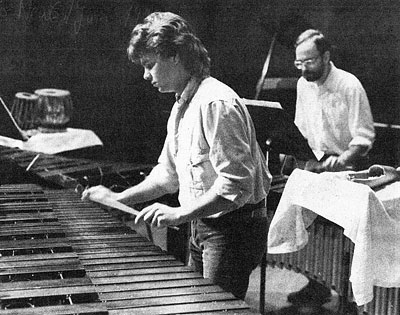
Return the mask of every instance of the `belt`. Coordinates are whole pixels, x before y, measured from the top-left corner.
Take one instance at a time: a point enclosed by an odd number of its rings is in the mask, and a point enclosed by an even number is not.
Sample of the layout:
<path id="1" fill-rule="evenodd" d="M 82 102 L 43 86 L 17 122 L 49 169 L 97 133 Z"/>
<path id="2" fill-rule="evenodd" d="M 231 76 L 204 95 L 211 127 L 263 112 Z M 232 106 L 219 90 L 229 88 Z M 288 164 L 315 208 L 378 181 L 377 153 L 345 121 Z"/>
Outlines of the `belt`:
<path id="1" fill-rule="evenodd" d="M 247 204 L 237 209 L 227 213 L 219 217 L 215 218 L 205 218 L 199 219 L 206 224 L 217 227 L 218 226 L 230 225 L 234 223 L 248 221 L 252 219 L 259 218 L 268 218 L 267 211 L 265 204 L 265 198 L 256 204 Z"/>
<path id="2" fill-rule="evenodd" d="M 220 217 L 225 219 L 232 218 L 243 220 L 254 218 L 263 218 L 267 217 L 267 210 L 265 206 L 265 199 L 262 200 L 256 204 L 247 204 Z"/>

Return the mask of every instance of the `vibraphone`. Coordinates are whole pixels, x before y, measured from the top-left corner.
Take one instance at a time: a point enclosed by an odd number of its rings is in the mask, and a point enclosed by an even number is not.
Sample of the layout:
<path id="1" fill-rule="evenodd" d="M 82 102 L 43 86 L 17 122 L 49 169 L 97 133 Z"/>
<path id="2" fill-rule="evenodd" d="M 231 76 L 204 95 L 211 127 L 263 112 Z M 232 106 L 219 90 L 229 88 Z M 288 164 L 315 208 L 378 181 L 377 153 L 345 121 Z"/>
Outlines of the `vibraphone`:
<path id="1" fill-rule="evenodd" d="M 69 314 L 200 314 L 254 314 L 245 303 L 209 281 L 123 224 L 105 210 L 87 201 L 82 201 L 72 189 L 53 189 L 43 188 L 35 184 L 11 184 L 0 186 L 0 314 L 50 314 L 54 315 Z"/>
<path id="2" fill-rule="evenodd" d="M 296 252 L 285 254 L 267 254 L 266 263 L 271 266 L 293 270 L 316 280 L 337 292 L 340 298 L 340 314 L 349 314 L 353 305 L 348 302 L 353 300 L 352 296 L 351 287 L 349 284 L 350 268 L 354 249 L 354 243 L 343 234 L 343 228 L 321 217 L 318 217 L 309 228 L 309 239 L 307 245 L 301 250 Z M 400 315 L 400 288 L 392 288 L 374 287 L 374 300 L 363 307 L 364 314 L 373 315 Z M 270 204 L 270 212 L 273 212 L 279 201 L 280 195 L 283 190 L 282 183 L 270 192 L 269 200 Z"/>

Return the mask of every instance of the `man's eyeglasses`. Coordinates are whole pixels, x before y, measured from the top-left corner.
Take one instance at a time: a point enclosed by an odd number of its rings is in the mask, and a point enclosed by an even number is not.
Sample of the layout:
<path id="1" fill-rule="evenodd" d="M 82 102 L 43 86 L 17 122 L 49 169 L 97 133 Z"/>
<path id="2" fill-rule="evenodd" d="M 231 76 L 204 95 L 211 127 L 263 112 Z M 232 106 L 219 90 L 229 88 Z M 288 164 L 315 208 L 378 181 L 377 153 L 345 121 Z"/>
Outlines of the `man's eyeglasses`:
<path id="1" fill-rule="evenodd" d="M 311 58 L 304 60 L 296 60 L 294 61 L 294 65 L 297 69 L 301 70 L 302 68 L 302 66 L 308 67 L 309 66 L 313 66 L 317 60 L 320 56 L 318 56 L 316 57 Z"/>

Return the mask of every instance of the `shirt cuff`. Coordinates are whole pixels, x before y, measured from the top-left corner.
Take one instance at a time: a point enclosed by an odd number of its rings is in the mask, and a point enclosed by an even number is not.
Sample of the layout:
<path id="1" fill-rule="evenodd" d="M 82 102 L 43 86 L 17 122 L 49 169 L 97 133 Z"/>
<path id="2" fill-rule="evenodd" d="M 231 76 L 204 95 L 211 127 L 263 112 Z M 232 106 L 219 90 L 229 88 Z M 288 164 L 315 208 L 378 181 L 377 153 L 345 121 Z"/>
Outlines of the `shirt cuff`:
<path id="1" fill-rule="evenodd" d="M 369 147 L 368 148 L 368 150 L 364 153 L 367 154 L 368 152 L 372 147 L 373 141 L 370 139 L 364 137 L 358 136 L 357 136 L 353 138 L 349 144 L 349 147 L 356 145 Z"/>
<path id="2" fill-rule="evenodd" d="M 244 189 L 238 186 L 238 184 L 226 178 L 222 177 L 218 177 L 215 181 L 211 189 L 215 194 L 233 202 L 238 206 L 238 208 L 243 206 L 248 201 L 251 196 L 251 192 Z"/>

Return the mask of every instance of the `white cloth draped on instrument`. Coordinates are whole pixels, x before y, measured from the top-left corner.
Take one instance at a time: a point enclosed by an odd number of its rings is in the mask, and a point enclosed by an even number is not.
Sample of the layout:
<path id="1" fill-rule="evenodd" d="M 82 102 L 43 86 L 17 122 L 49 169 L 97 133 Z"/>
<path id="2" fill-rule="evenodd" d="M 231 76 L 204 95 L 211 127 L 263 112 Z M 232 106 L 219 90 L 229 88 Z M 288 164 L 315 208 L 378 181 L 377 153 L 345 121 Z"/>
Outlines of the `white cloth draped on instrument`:
<path id="1" fill-rule="evenodd" d="M 344 233 L 354 244 L 354 253 L 352 262 L 350 279 L 355 300 L 358 305 L 366 304 L 373 299 L 373 286 L 388 287 L 400 287 L 400 181 L 385 186 L 375 192 L 368 186 L 346 180 L 346 172 L 317 174 L 302 170 L 296 168 L 289 178 L 269 229 L 268 253 L 273 254 L 295 252 L 307 245 L 308 237 L 306 229 L 313 221 L 319 215 L 344 228 Z"/>

